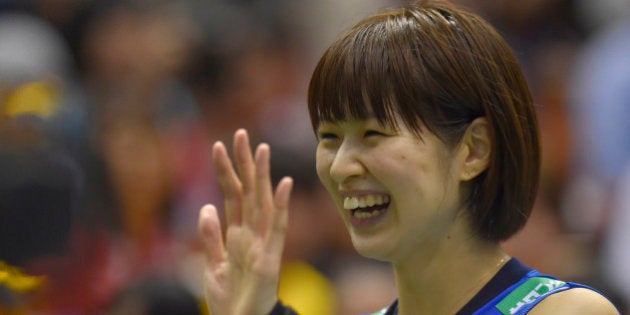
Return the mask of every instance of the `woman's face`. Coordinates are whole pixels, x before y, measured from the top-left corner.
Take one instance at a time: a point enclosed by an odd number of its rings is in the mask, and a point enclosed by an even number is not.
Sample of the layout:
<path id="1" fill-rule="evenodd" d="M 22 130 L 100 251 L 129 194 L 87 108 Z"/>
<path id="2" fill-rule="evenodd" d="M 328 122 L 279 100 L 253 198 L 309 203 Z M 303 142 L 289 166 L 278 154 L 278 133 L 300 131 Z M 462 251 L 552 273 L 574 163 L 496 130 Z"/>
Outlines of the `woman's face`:
<path id="1" fill-rule="evenodd" d="M 338 122 L 322 122 L 318 129 L 319 140 L 316 159 L 318 176 L 332 197 L 348 230 L 355 248 L 364 256 L 393 262 L 404 259 L 424 246 L 429 246 L 446 237 L 454 222 L 455 215 L 461 206 L 458 176 L 459 169 L 450 149 L 435 135 L 424 128 L 421 139 L 404 125 L 401 119 L 397 118 L 398 130 L 381 126 L 375 118 L 362 120 L 358 119 Z"/>

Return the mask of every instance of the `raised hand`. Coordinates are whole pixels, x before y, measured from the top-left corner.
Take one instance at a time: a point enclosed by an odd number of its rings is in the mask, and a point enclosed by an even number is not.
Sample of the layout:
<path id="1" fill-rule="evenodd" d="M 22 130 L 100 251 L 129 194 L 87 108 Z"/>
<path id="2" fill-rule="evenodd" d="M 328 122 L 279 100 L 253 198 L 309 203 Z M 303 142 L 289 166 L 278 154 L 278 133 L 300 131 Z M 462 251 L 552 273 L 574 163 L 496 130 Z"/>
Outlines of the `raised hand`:
<path id="1" fill-rule="evenodd" d="M 234 153 L 235 169 L 222 142 L 215 143 L 212 149 L 212 160 L 224 198 L 224 203 L 226 218 L 226 232 L 224 241 L 216 206 L 206 205 L 200 210 L 199 231 L 206 250 L 206 268 L 204 278 L 207 303 L 213 315 L 267 315 L 276 303 L 282 252 L 284 244 L 292 179 L 286 177 L 281 180 L 274 193 L 270 177 L 270 147 L 266 144 L 259 144 L 253 157 L 247 132 L 241 128 L 234 135 Z"/>

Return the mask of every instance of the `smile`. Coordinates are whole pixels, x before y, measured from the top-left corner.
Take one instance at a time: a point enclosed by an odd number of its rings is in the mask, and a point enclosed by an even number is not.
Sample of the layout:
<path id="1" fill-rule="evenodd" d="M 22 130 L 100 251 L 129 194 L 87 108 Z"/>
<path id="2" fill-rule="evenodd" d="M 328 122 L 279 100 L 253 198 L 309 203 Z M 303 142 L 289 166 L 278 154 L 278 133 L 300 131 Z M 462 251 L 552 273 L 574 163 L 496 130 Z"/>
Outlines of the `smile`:
<path id="1" fill-rule="evenodd" d="M 361 196 L 345 197 L 344 200 L 344 209 L 349 210 L 353 210 L 359 208 L 364 208 L 383 205 L 389 203 L 389 196 L 385 195 L 374 195 L 370 194 L 370 195 Z"/>
<path id="2" fill-rule="evenodd" d="M 344 209 L 350 210 L 352 216 L 358 219 L 368 219 L 379 216 L 383 212 L 385 211 L 390 200 L 388 195 L 375 195 L 371 194 L 369 195 L 348 197 L 344 198 Z"/>

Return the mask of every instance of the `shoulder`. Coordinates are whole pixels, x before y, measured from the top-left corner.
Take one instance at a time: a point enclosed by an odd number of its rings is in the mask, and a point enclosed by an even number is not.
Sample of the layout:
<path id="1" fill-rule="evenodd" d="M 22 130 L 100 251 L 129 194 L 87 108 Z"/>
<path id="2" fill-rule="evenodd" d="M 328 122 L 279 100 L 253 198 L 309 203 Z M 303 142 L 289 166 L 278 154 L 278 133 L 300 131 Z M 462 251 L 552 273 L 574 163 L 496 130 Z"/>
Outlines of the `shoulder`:
<path id="1" fill-rule="evenodd" d="M 533 315 L 556 314 L 600 314 L 604 315 L 608 314 L 615 315 L 621 314 L 607 298 L 595 291 L 584 288 L 576 288 L 553 294 L 546 298 L 528 313 Z"/>

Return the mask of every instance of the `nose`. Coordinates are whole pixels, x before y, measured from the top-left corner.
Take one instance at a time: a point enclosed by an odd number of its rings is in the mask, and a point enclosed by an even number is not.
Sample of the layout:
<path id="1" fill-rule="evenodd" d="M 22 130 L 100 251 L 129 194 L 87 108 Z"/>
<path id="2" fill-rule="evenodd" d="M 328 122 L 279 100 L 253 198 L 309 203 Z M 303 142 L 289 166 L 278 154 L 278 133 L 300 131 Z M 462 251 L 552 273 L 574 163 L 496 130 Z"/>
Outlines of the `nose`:
<path id="1" fill-rule="evenodd" d="M 360 158 L 360 150 L 356 144 L 348 140 L 344 140 L 334 156 L 330 169 L 330 175 L 333 180 L 338 183 L 342 183 L 352 178 L 359 177 L 366 173 Z"/>

